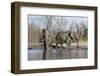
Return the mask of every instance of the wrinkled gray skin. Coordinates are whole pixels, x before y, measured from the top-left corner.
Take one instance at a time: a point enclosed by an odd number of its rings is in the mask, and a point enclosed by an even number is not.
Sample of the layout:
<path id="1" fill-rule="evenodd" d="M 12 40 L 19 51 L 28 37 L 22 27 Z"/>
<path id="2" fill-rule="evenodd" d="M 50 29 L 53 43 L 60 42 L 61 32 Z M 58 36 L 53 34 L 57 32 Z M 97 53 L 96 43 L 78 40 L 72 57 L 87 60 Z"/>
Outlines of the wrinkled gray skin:
<path id="1" fill-rule="evenodd" d="M 76 41 L 78 47 L 78 40 L 77 33 L 69 31 L 63 32 L 65 31 L 61 31 L 57 33 L 56 38 L 56 49 L 59 43 L 63 48 L 63 43 L 66 43 L 68 49 L 71 45 L 72 40 Z"/>

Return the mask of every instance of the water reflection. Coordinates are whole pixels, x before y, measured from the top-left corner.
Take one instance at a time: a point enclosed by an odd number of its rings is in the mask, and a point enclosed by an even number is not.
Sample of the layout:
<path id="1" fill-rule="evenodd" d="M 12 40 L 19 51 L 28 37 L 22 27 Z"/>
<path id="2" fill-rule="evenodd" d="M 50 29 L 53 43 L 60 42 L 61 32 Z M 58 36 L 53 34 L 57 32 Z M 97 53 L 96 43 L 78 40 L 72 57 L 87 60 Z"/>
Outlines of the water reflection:
<path id="1" fill-rule="evenodd" d="M 57 59 L 72 59 L 83 58 L 87 58 L 88 56 L 88 49 L 86 48 L 81 48 L 69 49 L 65 49 L 61 48 L 55 49 L 52 48 L 52 49 L 48 51 L 49 52 L 45 54 L 48 54 L 45 56 L 50 56 L 45 59 L 49 60 L 52 59 L 50 60 Z M 28 60 L 43 60 L 43 49 L 29 49 L 28 52 Z"/>

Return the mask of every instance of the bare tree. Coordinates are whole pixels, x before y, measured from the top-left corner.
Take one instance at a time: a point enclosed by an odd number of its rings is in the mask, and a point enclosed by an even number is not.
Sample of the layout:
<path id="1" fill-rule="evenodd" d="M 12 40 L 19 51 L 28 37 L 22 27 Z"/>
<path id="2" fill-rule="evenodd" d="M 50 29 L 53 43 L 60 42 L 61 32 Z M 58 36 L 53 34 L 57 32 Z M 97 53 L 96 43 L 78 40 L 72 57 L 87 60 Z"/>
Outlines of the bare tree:
<path id="1" fill-rule="evenodd" d="M 79 27 L 77 22 L 76 21 L 72 21 L 69 27 L 69 29 L 70 31 L 79 32 Z"/>
<path id="2" fill-rule="evenodd" d="M 71 37 L 73 38 L 73 41 L 77 43 L 77 46 L 79 46 L 78 41 L 79 43 L 80 33 L 78 23 L 76 21 L 72 21 L 72 23 L 70 25 L 69 29 L 71 33 Z"/>
<path id="3" fill-rule="evenodd" d="M 87 40 L 88 36 L 87 37 L 88 33 L 88 28 L 87 28 L 85 23 L 83 22 L 81 22 L 80 24 L 81 28 L 80 26 L 81 38 L 83 40 Z"/>
<path id="4" fill-rule="evenodd" d="M 43 26 L 45 26 L 45 30 L 46 29 L 50 30 L 49 29 L 51 30 L 52 26 L 52 22 L 53 16 L 42 16 L 38 19 L 42 22 Z"/>
<path id="5" fill-rule="evenodd" d="M 56 28 L 55 29 L 59 31 L 57 32 L 62 31 L 63 31 L 65 27 L 66 26 L 67 26 L 68 21 L 64 18 L 66 17 L 60 16 L 62 17 L 59 16 L 54 18 L 55 22 L 55 26 Z"/>
<path id="6" fill-rule="evenodd" d="M 35 44 L 38 44 L 40 40 L 40 38 L 39 40 L 40 36 L 39 33 L 40 35 L 40 31 L 38 27 L 33 23 L 30 23 L 32 24 L 28 26 L 28 40 L 29 46 L 30 48 L 39 46 Z"/>

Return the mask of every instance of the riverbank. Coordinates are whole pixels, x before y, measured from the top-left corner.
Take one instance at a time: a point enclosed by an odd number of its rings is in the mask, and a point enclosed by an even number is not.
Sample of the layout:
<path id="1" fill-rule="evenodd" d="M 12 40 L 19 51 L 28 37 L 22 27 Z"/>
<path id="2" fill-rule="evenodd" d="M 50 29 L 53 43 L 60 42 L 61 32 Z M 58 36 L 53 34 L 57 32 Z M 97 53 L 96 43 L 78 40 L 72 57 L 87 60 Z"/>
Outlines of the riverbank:
<path id="1" fill-rule="evenodd" d="M 28 43 L 28 48 L 43 48 L 44 44 L 43 46 L 43 43 L 31 44 L 33 43 L 29 44 Z M 79 41 L 78 43 L 79 47 L 87 48 L 88 46 L 88 42 L 86 41 Z M 71 45 L 71 47 L 77 47 L 77 43 L 76 42 L 72 42 Z M 56 46 L 56 44 L 54 43 L 49 46 L 57 47 Z M 66 43 L 63 43 L 63 47 L 67 47 Z M 58 43 L 58 47 L 61 47 L 60 43 L 59 45 Z"/>

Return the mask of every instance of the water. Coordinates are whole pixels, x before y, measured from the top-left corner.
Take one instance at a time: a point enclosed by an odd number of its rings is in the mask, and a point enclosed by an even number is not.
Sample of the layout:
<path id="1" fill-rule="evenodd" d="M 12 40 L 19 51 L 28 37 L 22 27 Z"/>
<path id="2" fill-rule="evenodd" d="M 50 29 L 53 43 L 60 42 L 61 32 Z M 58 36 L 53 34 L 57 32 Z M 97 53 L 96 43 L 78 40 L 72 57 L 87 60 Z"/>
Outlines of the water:
<path id="1" fill-rule="evenodd" d="M 54 59 L 78 59 L 78 58 L 87 58 L 88 57 L 88 49 L 87 48 L 84 48 L 84 49 L 83 48 L 70 49 L 69 51 L 68 49 L 62 49 L 62 48 L 58 48 L 58 49 L 52 49 L 52 50 L 48 50 L 51 51 L 51 53 L 47 53 L 47 56 L 49 56 L 50 55 L 50 57 L 49 58 L 47 57 L 47 60 L 50 59 L 50 60 L 54 60 Z M 28 60 L 43 60 L 43 49 L 28 49 Z M 50 55 L 51 54 L 51 55 Z"/>

